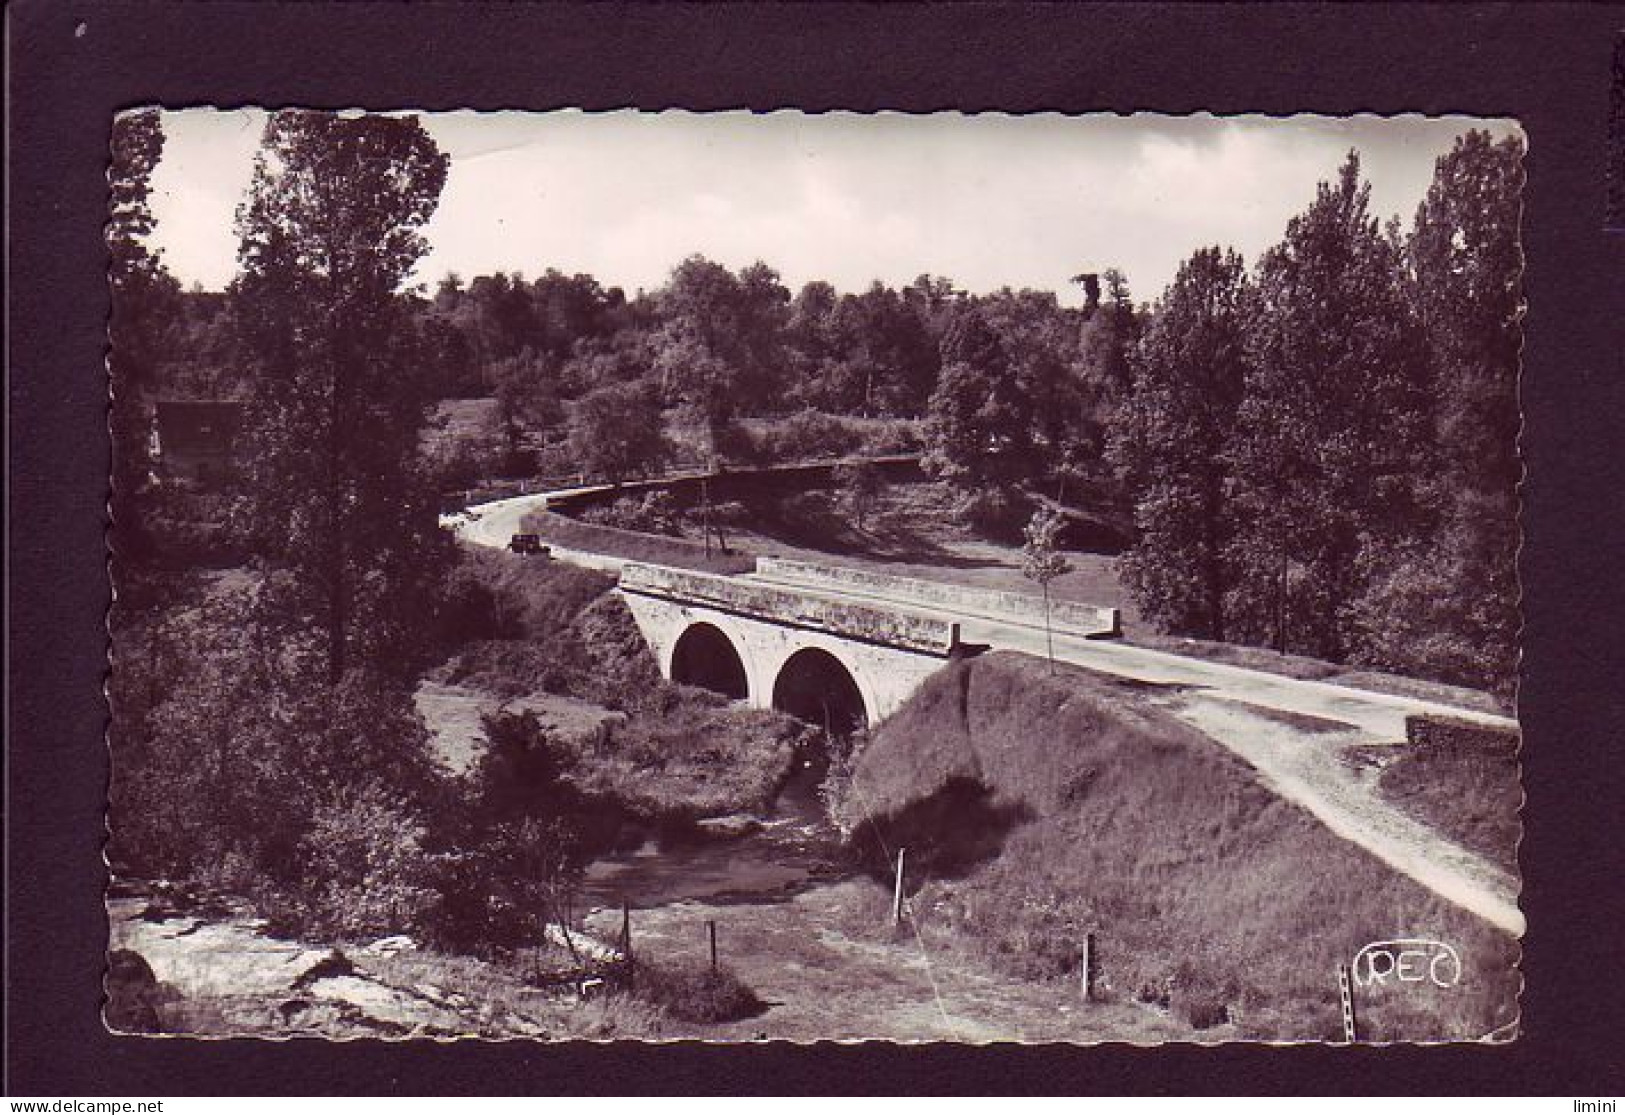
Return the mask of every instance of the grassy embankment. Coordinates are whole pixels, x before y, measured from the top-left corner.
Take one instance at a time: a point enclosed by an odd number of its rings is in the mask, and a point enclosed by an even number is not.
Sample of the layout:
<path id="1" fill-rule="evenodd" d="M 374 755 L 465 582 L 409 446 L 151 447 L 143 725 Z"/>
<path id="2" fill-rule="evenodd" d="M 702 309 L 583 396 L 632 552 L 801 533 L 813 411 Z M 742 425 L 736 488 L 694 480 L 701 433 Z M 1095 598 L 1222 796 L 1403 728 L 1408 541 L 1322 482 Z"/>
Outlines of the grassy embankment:
<path id="1" fill-rule="evenodd" d="M 1519 736 L 1513 732 L 1499 732 L 1432 719 L 1419 734 L 1413 721 L 1411 743 L 1383 768 L 1378 787 L 1383 796 L 1413 816 L 1499 865 L 1514 876 L 1518 875 L 1517 852 L 1522 833 L 1520 812 L 1523 799 L 1518 754 Z"/>
<path id="2" fill-rule="evenodd" d="M 538 534 L 544 542 L 564 548 L 618 557 L 628 560 L 722 574 L 749 572 L 755 569 L 755 556 L 731 544 L 727 553 L 715 547 L 708 553 L 703 544 L 689 539 L 644 533 L 583 521 L 549 511 L 536 511 L 526 516 L 522 524 L 525 531 Z"/>
<path id="3" fill-rule="evenodd" d="M 1465 978 L 1450 990 L 1421 985 L 1361 990 L 1362 1040 L 1474 1040 L 1510 1022 L 1517 1014 L 1517 942 L 1399 875 L 1260 785 L 1250 768 L 1216 744 L 1148 703 L 1139 689 L 1070 668 L 1051 678 L 1043 662 L 999 653 L 955 665 L 931 680 L 905 709 L 881 727 L 857 760 L 836 811 L 861 848 L 907 846 L 918 883 L 910 905 L 923 933 L 968 940 L 1014 976 L 1075 980 L 1085 934 L 1095 932 L 1106 995 L 1166 1005 L 1199 1028 L 1228 1019 L 1242 1035 L 1279 1039 L 1337 1039 L 1341 1034 L 1335 967 L 1370 942 L 1413 935 L 1451 942 L 1463 955 Z"/>
<path id="4" fill-rule="evenodd" d="M 469 547 L 464 559 L 464 574 L 489 598 L 489 610 L 478 633 L 430 676 L 433 681 L 505 699 L 521 698 L 543 706 L 548 696 L 587 703 L 622 715 L 600 720 L 596 731 L 561 736 L 574 764 L 567 775 L 582 791 L 615 803 L 638 819 L 664 823 L 757 809 L 769 803 L 791 769 L 806 729 L 798 722 L 777 712 L 741 708 L 714 694 L 666 682 L 623 602 L 611 592 L 609 577 L 565 564 Z"/>

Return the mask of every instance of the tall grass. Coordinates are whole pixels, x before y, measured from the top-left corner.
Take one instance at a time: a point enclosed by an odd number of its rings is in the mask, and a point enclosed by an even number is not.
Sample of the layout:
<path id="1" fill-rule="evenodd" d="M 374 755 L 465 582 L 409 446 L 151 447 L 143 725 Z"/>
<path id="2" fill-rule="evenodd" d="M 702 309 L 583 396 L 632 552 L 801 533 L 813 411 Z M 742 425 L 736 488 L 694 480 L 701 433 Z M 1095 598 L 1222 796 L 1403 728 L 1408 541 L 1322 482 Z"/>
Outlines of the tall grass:
<path id="1" fill-rule="evenodd" d="M 911 704 L 880 728 L 858 760 L 842 811 L 858 842 L 906 844 L 929 879 L 912 908 L 973 938 L 1006 970 L 1030 978 L 1075 978 L 1085 935 L 1095 933 L 1105 994 L 1167 1006 L 1199 1026 L 1227 1019 L 1254 1037 L 1333 1040 L 1342 1034 L 1335 971 L 1368 942 L 1399 937 L 1433 937 L 1456 945 L 1467 969 L 1461 984 L 1448 990 L 1409 985 L 1401 990 L 1366 994 L 1363 1040 L 1459 1040 L 1479 1037 L 1516 1018 L 1518 943 L 1395 872 L 1260 785 L 1253 771 L 1220 746 L 1156 708 L 1135 689 L 1071 668 L 1051 679 L 1040 661 L 997 654 L 957 664 L 931 680 Z"/>

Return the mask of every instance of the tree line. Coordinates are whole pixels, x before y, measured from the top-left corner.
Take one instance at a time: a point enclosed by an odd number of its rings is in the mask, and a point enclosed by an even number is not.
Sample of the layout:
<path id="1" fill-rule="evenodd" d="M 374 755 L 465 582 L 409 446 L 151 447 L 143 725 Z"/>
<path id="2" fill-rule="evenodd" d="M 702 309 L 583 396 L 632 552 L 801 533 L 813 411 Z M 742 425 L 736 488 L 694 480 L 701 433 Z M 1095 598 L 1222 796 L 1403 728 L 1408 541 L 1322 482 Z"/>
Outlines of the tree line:
<path id="1" fill-rule="evenodd" d="M 300 570 L 287 587 L 337 679 L 366 648 L 407 646 L 400 598 L 429 600 L 448 554 L 431 512 L 438 475 L 420 450 L 430 407 L 442 398 L 493 397 L 506 442 L 546 446 L 552 461 L 614 478 L 660 467 L 680 429 L 718 466 L 756 454 L 744 419 L 778 419 L 808 445 L 842 446 L 827 418 L 893 419 L 917 432 L 926 469 L 953 490 L 971 526 L 1013 538 L 1035 503 L 1119 497 L 1133 507 L 1138 539 L 1120 563 L 1125 581 L 1149 619 L 1170 632 L 1250 643 L 1480 685 L 1507 686 L 1515 655 L 1519 144 L 1471 131 L 1443 158 L 1411 228 L 1378 225 L 1354 154 L 1250 270 L 1232 249 L 1197 250 L 1154 305 L 1136 305 L 1121 272 L 1079 276 L 1085 305 L 1064 306 L 1052 291 L 965 292 L 940 275 L 844 294 L 817 280 L 792 293 L 765 262 L 733 270 L 697 255 L 681 261 L 661 288 L 629 294 L 582 274 L 447 276 L 432 292 L 412 287 L 425 224 L 445 179 L 446 161 L 415 121 L 277 114 L 238 221 L 240 275 L 225 293 L 183 292 L 146 248 L 145 180 L 163 145 L 156 117 L 121 116 L 114 147 L 112 249 L 116 464 L 115 509 L 139 549 L 145 469 L 139 400 L 160 392 L 239 398 L 248 414 L 236 522 L 254 550 Z"/>
<path id="2" fill-rule="evenodd" d="M 1173 631 L 1372 665 L 1507 692 L 1516 673 L 1517 380 L 1522 298 L 1518 224 L 1522 145 L 1473 130 L 1442 157 L 1409 231 L 1375 220 L 1354 153 L 1250 272 L 1235 252 L 1211 247 L 1191 255 L 1159 302 L 1132 360 L 1132 390 L 1114 428 L 1109 452 L 1134 497 L 1139 539 L 1122 561 L 1123 575 L 1148 616 Z"/>

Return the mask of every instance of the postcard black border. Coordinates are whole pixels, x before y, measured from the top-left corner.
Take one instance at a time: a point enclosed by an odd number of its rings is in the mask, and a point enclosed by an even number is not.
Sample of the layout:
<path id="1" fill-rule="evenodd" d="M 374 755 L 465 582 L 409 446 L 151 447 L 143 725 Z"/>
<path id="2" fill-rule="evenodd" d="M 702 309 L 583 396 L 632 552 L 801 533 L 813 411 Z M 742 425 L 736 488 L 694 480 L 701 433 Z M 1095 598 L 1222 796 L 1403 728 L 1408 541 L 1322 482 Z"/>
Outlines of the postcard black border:
<path id="1" fill-rule="evenodd" d="M 1625 10 L 1614 6 L 610 5 L 21 1 L 8 8 L 8 361 L 7 1092 L 12 1095 L 741 1093 L 1617 1094 L 1621 1089 L 1625 915 L 1620 854 L 1625 674 L 1611 620 L 1625 615 L 1621 594 L 1625 307 L 1625 236 L 1602 233 L 1610 49 Z M 1526 667 L 1522 713 L 1526 730 L 1525 1037 L 1506 1048 L 993 1047 L 413 1044 L 112 1039 L 96 1018 L 105 930 L 102 913 L 104 519 L 104 154 L 110 112 L 137 103 L 360 106 L 980 110 L 1463 113 L 1519 117 L 1531 137 L 1525 232 L 1530 305 L 1524 378 Z"/>

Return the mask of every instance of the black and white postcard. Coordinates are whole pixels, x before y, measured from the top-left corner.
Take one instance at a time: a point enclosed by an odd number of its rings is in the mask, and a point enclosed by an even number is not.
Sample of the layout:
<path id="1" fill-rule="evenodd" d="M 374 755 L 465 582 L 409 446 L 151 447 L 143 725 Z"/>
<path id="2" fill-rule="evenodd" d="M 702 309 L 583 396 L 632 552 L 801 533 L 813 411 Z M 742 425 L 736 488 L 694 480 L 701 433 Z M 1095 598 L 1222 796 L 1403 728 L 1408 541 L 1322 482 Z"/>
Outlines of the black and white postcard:
<path id="1" fill-rule="evenodd" d="M 1513 119 L 1451 116 L 348 111 L 145 108 L 116 116 L 109 162 L 111 533 L 108 1027 L 119 1033 L 198 1036 L 1076 1043 L 1512 1042 L 1520 1021 L 1519 430 L 1525 134 Z"/>

